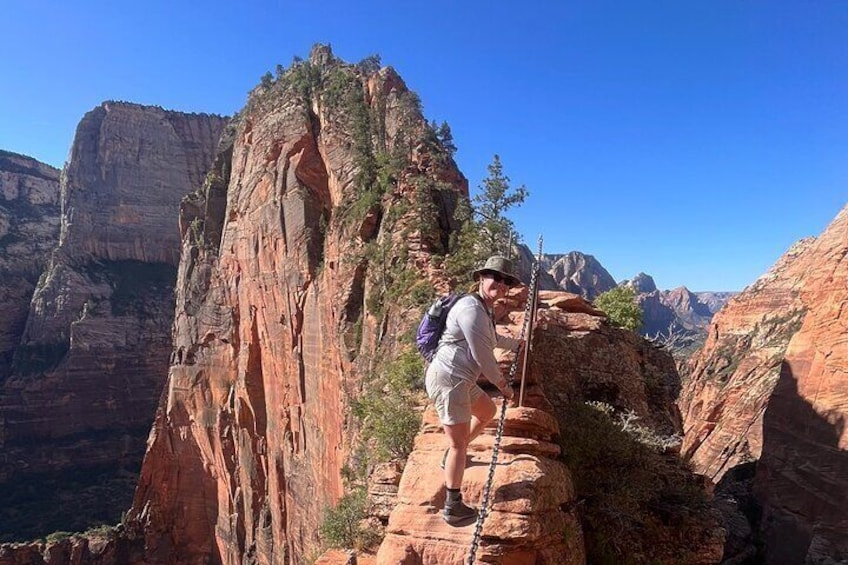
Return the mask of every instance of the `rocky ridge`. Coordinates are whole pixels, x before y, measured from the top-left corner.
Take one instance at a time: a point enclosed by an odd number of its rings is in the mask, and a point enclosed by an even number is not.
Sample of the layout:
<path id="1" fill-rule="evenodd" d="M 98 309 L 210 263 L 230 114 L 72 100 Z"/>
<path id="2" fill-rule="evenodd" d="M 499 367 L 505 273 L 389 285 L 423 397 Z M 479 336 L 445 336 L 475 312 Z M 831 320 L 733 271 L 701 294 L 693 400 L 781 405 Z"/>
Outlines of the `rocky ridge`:
<path id="1" fill-rule="evenodd" d="M 643 311 L 643 322 L 640 332 L 647 336 L 668 336 L 676 334 L 695 340 L 706 333 L 706 329 L 715 312 L 721 306 L 721 299 L 714 292 L 709 295 L 710 305 L 703 301 L 699 295 L 684 287 L 680 287 L 670 290 L 659 290 L 650 276 L 640 272 L 633 279 L 622 281 L 623 285 L 633 288 L 637 294 L 637 300 Z M 733 293 L 720 293 L 724 295 Z"/>
<path id="2" fill-rule="evenodd" d="M 581 295 L 588 300 L 592 300 L 602 293 L 615 288 L 616 282 L 601 264 L 592 256 L 577 251 L 573 251 L 566 254 L 545 254 L 542 264 L 542 269 L 550 274 L 560 289 Z"/>
<path id="3" fill-rule="evenodd" d="M 600 546 L 606 526 L 593 520 L 601 518 L 593 512 L 611 501 L 587 502 L 586 485 L 605 473 L 575 454 L 586 452 L 587 444 L 573 441 L 573 422 L 564 416 L 580 410 L 586 401 L 608 403 L 622 410 L 631 411 L 655 429 L 670 433 L 681 428 L 672 400 L 676 389 L 676 371 L 671 357 L 651 347 L 631 333 L 607 327 L 602 314 L 578 295 L 556 291 L 542 293 L 533 350 L 544 353 L 533 356 L 527 374 L 523 407 L 512 401 L 505 414 L 504 434 L 492 488 L 491 511 L 484 524 L 477 558 L 479 562 L 559 564 L 594 562 L 604 558 Z M 445 525 L 440 514 L 445 497 L 443 480 L 438 468 L 446 443 L 433 409 L 428 407 L 412 453 L 406 463 L 383 541 L 376 556 L 376 564 L 466 563 L 475 525 L 456 528 Z M 627 539 L 626 528 L 615 531 L 629 558 L 672 563 L 717 563 L 721 556 L 723 535 L 709 509 L 692 505 L 679 509 L 699 519 L 683 527 L 687 533 L 643 525 L 637 539 Z M 471 444 L 463 491 L 465 501 L 479 506 L 488 473 L 498 418 Z M 501 334 L 517 336 L 523 323 L 523 306 L 527 289 L 514 290 L 496 309 Z M 514 358 L 514 353 L 499 349 L 498 356 L 505 374 Z M 628 488 L 640 489 L 625 472 L 610 470 Z M 327 563 L 343 563 L 350 555 L 338 555 Z M 607 452 L 605 464 L 615 466 L 615 454 Z M 566 462 L 580 468 L 575 479 Z M 673 536 L 683 536 L 685 545 L 673 540 Z M 657 467 L 648 472 L 663 476 Z M 650 522 L 650 511 L 640 516 Z M 480 385 L 493 390 L 482 378 Z M 501 399 L 495 395 L 496 404 L 502 408 Z M 675 483 L 667 474 L 662 480 Z"/>
<path id="4" fill-rule="evenodd" d="M 467 196 L 467 183 L 425 123 L 416 97 L 392 69 L 342 63 L 325 47 L 317 46 L 308 58 L 254 90 L 202 191 L 185 200 L 182 207 L 183 253 L 178 275 L 174 351 L 167 384 L 152 431 L 130 520 L 145 530 L 148 562 L 172 560 L 238 563 L 248 560 L 300 563 L 318 547 L 317 530 L 325 512 L 342 494 L 341 470 L 350 448 L 350 403 L 378 353 L 391 357 L 395 338 L 433 295 L 438 273 L 431 256 L 445 252 L 457 199 Z"/>

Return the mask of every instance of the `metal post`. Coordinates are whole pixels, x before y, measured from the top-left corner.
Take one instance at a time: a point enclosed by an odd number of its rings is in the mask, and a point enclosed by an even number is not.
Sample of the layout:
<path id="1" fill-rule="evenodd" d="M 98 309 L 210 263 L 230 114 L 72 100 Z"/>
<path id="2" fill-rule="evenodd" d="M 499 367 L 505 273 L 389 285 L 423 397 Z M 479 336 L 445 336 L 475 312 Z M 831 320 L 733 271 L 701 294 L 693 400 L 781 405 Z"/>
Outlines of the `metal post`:
<path id="1" fill-rule="evenodd" d="M 534 288 L 528 289 L 532 294 L 531 308 L 529 313 L 530 319 L 524 349 L 524 354 L 519 399 L 519 407 L 523 407 L 523 402 L 526 378 L 532 340 L 533 328 L 534 328 L 537 309 L 539 284 L 539 276 L 542 254 L 542 245 L 543 239 L 541 234 L 538 241 L 538 254 L 533 268 L 535 269 L 535 276 L 531 277 L 534 282 Z"/>

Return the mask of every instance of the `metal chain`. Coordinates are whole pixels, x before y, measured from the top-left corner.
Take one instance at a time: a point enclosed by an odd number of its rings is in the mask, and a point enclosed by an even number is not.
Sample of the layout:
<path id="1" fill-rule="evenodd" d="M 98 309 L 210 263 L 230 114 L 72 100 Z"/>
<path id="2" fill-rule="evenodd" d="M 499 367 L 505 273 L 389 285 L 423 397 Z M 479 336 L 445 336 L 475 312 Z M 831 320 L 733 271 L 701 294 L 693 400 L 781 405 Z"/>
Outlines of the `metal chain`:
<path id="1" fill-rule="evenodd" d="M 501 411 L 492 452 L 492 460 L 489 467 L 488 477 L 484 490 L 469 554 L 467 565 L 474 565 L 482 533 L 483 524 L 489 512 L 488 507 L 491 490 L 494 478 L 505 421 L 508 398 L 504 397 L 502 402 Z M 527 301 L 525 307 L 523 324 L 518 337 L 519 342 L 523 340 L 532 317 L 531 309 L 535 295 L 538 290 L 537 279 L 540 268 L 542 248 L 542 238 L 540 235 L 539 240 L 538 256 L 531 269 L 531 277 Z M 516 353 L 515 357 L 512 362 L 508 376 L 508 386 L 513 387 L 515 374 L 520 356 Z M 526 349 L 530 344 L 525 344 Z"/>

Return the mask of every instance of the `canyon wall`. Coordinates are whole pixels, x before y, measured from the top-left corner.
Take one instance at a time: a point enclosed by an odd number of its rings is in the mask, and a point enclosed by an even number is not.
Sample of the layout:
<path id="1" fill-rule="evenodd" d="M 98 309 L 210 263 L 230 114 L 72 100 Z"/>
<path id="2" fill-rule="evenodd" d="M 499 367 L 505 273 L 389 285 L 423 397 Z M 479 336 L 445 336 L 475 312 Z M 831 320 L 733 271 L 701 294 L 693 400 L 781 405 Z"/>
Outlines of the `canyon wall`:
<path id="1" fill-rule="evenodd" d="M 679 404 L 684 417 L 683 453 L 698 471 L 719 485 L 719 492 L 732 498 L 749 520 L 751 532 L 763 549 L 762 556 L 767 563 L 823 563 L 836 557 L 848 558 L 844 508 L 847 489 L 845 420 L 848 415 L 848 394 L 844 379 L 848 346 L 846 339 L 846 255 L 848 251 L 848 209 L 843 209 L 821 236 L 799 241 L 764 275 L 729 302 L 713 319 L 707 340 L 701 352 L 691 359 Z"/>
<path id="2" fill-rule="evenodd" d="M 129 503 L 145 442 L 167 374 L 174 306 L 173 291 L 180 248 L 178 217 L 180 199 L 200 186 L 212 161 L 225 118 L 206 115 L 191 115 L 131 104 L 107 102 L 86 114 L 78 126 L 61 184 L 61 225 L 59 243 L 51 253 L 29 305 L 25 328 L 14 352 L 9 373 L 0 390 L 0 483 L 4 483 L 3 507 L 18 536 L 42 535 L 56 529 L 77 529 L 118 518 Z M 57 497 L 68 501 L 57 506 Z"/>
<path id="3" fill-rule="evenodd" d="M 5 380 L 11 367 L 12 357 L 23 333 L 33 292 L 41 274 L 45 269 L 49 252 L 57 245 L 59 233 L 59 170 L 25 156 L 0 150 L 0 310 L 3 314 L 0 320 L 0 385 Z"/>

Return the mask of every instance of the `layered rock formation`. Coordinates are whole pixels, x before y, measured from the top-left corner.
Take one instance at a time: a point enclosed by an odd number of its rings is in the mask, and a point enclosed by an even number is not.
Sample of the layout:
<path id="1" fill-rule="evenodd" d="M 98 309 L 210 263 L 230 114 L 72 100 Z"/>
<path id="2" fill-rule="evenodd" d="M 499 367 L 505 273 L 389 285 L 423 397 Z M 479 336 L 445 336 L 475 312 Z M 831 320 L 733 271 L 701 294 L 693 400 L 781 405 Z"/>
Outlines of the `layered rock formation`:
<path id="1" fill-rule="evenodd" d="M 409 328 L 434 293 L 432 277 L 439 273 L 432 255 L 446 253 L 457 198 L 467 196 L 467 183 L 422 116 L 417 98 L 391 68 L 346 65 L 320 46 L 304 61 L 257 88 L 239 118 L 228 146 L 223 149 L 202 191 L 183 202 L 183 259 L 179 267 L 173 357 L 167 384 L 150 438 L 130 521 L 146 529 L 149 562 L 301 563 L 318 547 L 317 530 L 326 509 L 336 503 L 342 492 L 341 470 L 349 448 L 351 425 L 349 404 L 379 354 L 391 357 L 399 330 Z"/>
<path id="2" fill-rule="evenodd" d="M 22 155 L 0 150 L 0 310 L 3 314 L 0 320 L 0 386 L 8 375 L 15 347 L 20 343 L 29 310 L 30 301 L 39 277 L 46 266 L 48 254 L 57 244 L 59 233 L 59 170 Z"/>
<path id="3" fill-rule="evenodd" d="M 848 392 L 845 387 L 846 347 L 845 332 L 846 277 L 848 246 L 848 209 L 844 209 L 818 239 L 803 240 L 791 248 L 767 273 L 729 303 L 714 319 L 703 351 L 691 361 L 689 378 L 679 400 L 685 423 L 684 453 L 699 471 L 718 483 L 732 470 L 756 464 L 755 506 L 762 506 L 762 524 L 757 523 L 758 510 L 750 512 L 755 533 L 759 527 L 765 545 L 764 558 L 767 563 L 814 563 L 837 562 L 848 557 L 844 508 L 847 492 L 845 419 L 848 415 Z"/>
<path id="4" fill-rule="evenodd" d="M 591 255 L 587 255 L 577 251 L 573 251 L 566 254 L 545 254 L 542 268 L 550 274 L 558 285 L 560 289 L 580 295 L 587 299 L 592 300 L 602 293 L 615 288 L 616 282 L 601 264 Z"/>
<path id="5" fill-rule="evenodd" d="M 16 511 L 19 535 L 39 535 L 58 529 L 75 529 L 117 518 L 129 502 L 133 481 L 116 474 L 121 470 L 137 471 L 168 366 L 173 315 L 173 290 L 180 247 L 177 219 L 180 199 L 199 186 L 209 168 L 225 120 L 217 116 L 180 114 L 154 107 L 108 102 L 86 114 L 79 125 L 61 186 L 62 222 L 60 240 L 32 298 L 24 333 L 15 351 L 10 374 L 0 390 L 0 478 L 8 497 L 0 507 Z M 36 500 L 56 498 L 48 487 L 60 472 L 78 481 L 75 493 L 64 493 L 75 509 L 36 505 Z M 82 498 L 93 480 L 108 483 L 116 477 L 121 486 L 115 490 L 93 492 L 84 503 Z M 49 519 L 57 510 L 64 514 L 55 520 Z"/>

